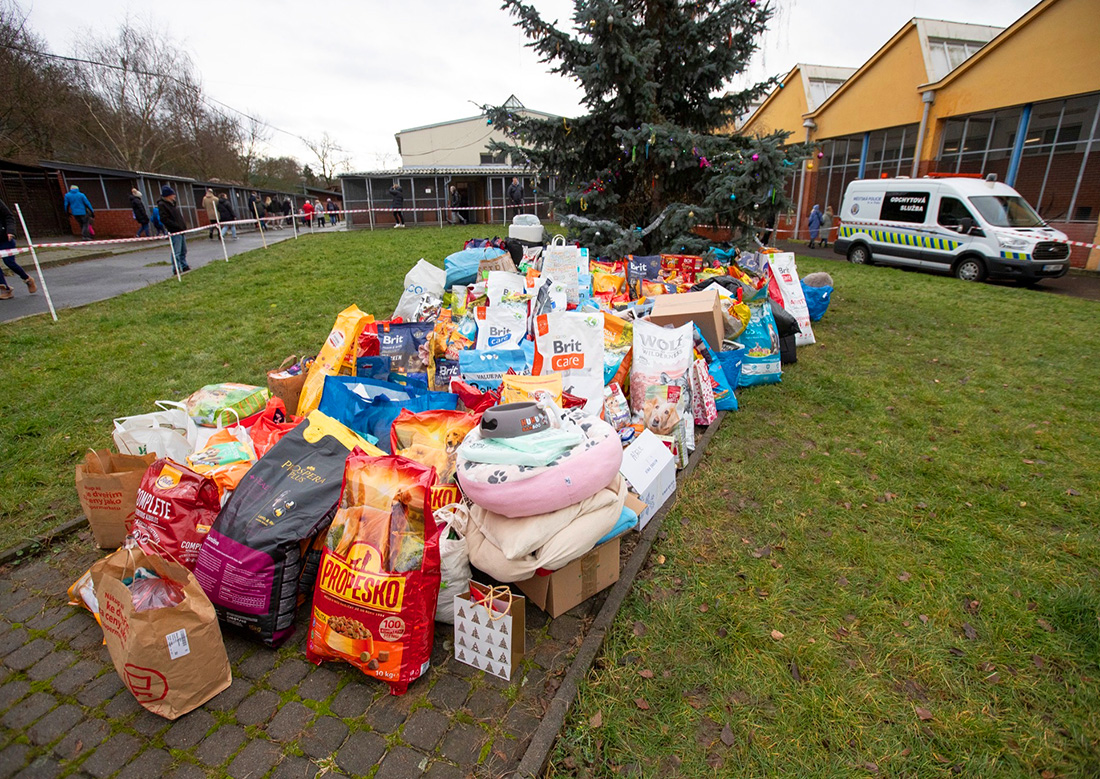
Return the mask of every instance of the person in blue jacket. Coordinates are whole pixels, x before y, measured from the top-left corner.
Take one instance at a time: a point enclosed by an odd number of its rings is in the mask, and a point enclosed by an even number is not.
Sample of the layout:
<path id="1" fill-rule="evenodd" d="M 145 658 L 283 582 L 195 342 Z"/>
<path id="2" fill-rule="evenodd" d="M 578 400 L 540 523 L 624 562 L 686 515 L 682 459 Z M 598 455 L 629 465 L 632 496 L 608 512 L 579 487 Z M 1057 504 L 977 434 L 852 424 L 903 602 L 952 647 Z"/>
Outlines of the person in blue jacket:
<path id="1" fill-rule="evenodd" d="M 72 185 L 69 192 L 64 197 L 64 204 L 66 212 L 77 220 L 81 228 L 81 235 L 83 242 L 92 240 L 90 229 L 91 220 L 94 215 L 94 210 L 88 198 L 80 191 L 78 186 Z"/>
<path id="2" fill-rule="evenodd" d="M 819 205 L 814 205 L 808 219 L 808 224 L 810 239 L 808 248 L 814 248 L 815 241 L 819 238 L 820 232 L 824 219 Z"/>

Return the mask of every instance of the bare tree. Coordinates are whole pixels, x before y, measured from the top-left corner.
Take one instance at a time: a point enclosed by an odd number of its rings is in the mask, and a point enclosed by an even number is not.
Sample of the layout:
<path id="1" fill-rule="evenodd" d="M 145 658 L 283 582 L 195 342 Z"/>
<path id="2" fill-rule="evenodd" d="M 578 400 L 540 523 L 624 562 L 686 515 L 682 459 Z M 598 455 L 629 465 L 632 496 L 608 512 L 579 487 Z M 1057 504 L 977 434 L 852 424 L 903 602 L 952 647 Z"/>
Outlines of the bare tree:
<path id="1" fill-rule="evenodd" d="M 268 125 L 261 120 L 249 115 L 245 121 L 239 124 L 237 145 L 239 149 L 240 164 L 242 171 L 242 181 L 247 184 L 256 184 L 255 180 L 260 170 L 261 164 L 266 158 L 260 153 L 272 135 Z"/>
<path id="2" fill-rule="evenodd" d="M 189 102 L 188 93 L 201 93 L 190 58 L 163 33 L 148 23 L 138 24 L 126 19 L 113 39 L 89 37 L 77 47 L 82 58 L 99 64 L 80 64 L 76 70 L 82 97 L 91 123 L 86 129 L 93 140 L 117 167 L 134 170 L 161 170 L 179 160 L 182 154 L 173 125 L 178 116 L 175 109 Z"/>
<path id="3" fill-rule="evenodd" d="M 325 132 L 319 140 L 304 138 L 303 141 L 317 161 L 318 165 L 317 175 L 325 188 L 331 187 L 336 180 L 337 175 L 350 169 L 350 158 L 344 150 Z"/>

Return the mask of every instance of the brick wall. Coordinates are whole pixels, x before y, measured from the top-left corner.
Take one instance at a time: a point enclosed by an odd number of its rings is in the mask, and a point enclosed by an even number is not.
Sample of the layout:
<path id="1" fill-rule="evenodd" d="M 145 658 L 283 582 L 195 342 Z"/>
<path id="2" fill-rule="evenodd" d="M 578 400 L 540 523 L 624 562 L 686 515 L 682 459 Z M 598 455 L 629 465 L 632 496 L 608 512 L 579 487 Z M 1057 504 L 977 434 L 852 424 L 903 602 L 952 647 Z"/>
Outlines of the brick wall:
<path id="1" fill-rule="evenodd" d="M 121 238 L 134 237 L 138 229 L 138 223 L 134 219 L 131 209 L 100 209 L 96 210 L 93 223 L 96 238 Z M 74 218 L 69 217 L 71 232 L 73 236 L 80 236 L 81 232 L 79 223 Z"/>

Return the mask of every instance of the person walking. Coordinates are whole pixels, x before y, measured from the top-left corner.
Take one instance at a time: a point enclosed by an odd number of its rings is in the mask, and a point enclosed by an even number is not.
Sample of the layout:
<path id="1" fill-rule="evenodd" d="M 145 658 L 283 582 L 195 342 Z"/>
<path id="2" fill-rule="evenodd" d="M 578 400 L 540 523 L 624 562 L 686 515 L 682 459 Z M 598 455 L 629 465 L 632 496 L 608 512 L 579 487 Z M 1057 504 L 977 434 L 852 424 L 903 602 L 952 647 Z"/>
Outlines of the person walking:
<path id="1" fill-rule="evenodd" d="M 305 224 L 308 227 L 312 227 L 313 223 L 312 219 L 313 215 L 313 203 L 307 199 L 304 202 L 302 208 Z"/>
<path id="2" fill-rule="evenodd" d="M 820 229 L 823 222 L 823 216 L 820 209 L 820 205 L 815 204 L 808 218 L 808 225 L 810 237 L 808 248 L 814 248 L 815 241 L 817 241 L 820 233 Z"/>
<path id="3" fill-rule="evenodd" d="M 326 223 L 326 219 L 325 208 L 319 198 L 314 201 L 314 212 L 318 222 L 318 226 L 323 228 Z"/>
<path id="4" fill-rule="evenodd" d="M 143 201 L 141 192 L 137 188 L 132 188 L 131 192 L 130 201 L 134 219 L 139 223 L 139 228 L 135 237 L 149 236 L 150 219 Z"/>
<path id="5" fill-rule="evenodd" d="M 233 240 L 238 240 L 236 225 L 232 223 L 236 220 L 236 216 L 230 203 L 227 194 L 223 192 L 218 198 L 217 205 L 218 220 L 221 224 L 220 231 L 223 239 L 228 231 L 231 231 Z"/>
<path id="6" fill-rule="evenodd" d="M 64 197 L 65 212 L 77 220 L 81 228 L 81 240 L 86 241 L 92 240 L 91 231 L 91 220 L 94 216 L 94 210 L 88 198 L 80 191 L 78 186 L 72 185 Z"/>
<path id="7" fill-rule="evenodd" d="M 456 186 L 451 185 L 449 191 L 449 199 L 450 211 L 449 222 L 452 224 L 460 223 L 464 225 L 467 224 L 467 220 L 459 211 L 461 204 L 461 198 Z"/>
<path id="8" fill-rule="evenodd" d="M 214 192 L 211 188 L 207 188 L 202 203 L 205 210 L 210 228 L 208 235 L 208 239 L 213 239 L 218 231 L 218 216 L 217 207 L 218 199 Z"/>
<path id="9" fill-rule="evenodd" d="M 507 195 L 511 212 L 509 220 L 518 214 L 523 212 L 524 188 L 517 177 L 513 177 L 511 184 L 507 191 Z"/>
<path id="10" fill-rule="evenodd" d="M 183 215 L 178 205 L 176 193 L 172 187 L 166 184 L 161 188 L 161 197 L 157 203 L 162 223 L 169 233 L 172 248 L 174 265 L 172 275 L 176 275 L 177 266 L 180 274 L 191 270 L 186 260 L 187 250 L 186 239 L 184 232 L 187 228 Z"/>
<path id="11" fill-rule="evenodd" d="M 405 220 L 402 212 L 404 201 L 404 196 L 403 191 L 399 182 L 395 181 L 393 185 L 388 192 L 391 198 L 391 204 L 393 217 L 395 221 L 394 228 L 405 228 Z"/>
<path id="12" fill-rule="evenodd" d="M 293 227 L 293 205 L 290 198 L 286 196 L 281 203 L 281 212 L 284 217 L 284 225 L 288 227 Z"/>
<path id="13" fill-rule="evenodd" d="M 155 204 L 150 213 L 151 224 L 156 231 L 156 236 L 167 235 L 168 233 L 161 220 L 159 207 Z"/>
<path id="14" fill-rule="evenodd" d="M 823 233 L 822 247 L 824 248 L 828 246 L 830 235 L 834 222 L 834 213 L 831 205 L 827 205 L 824 214 L 822 227 Z"/>
<path id="15" fill-rule="evenodd" d="M 247 218 L 254 218 L 258 220 L 263 216 L 263 205 L 257 192 L 253 191 L 249 196 L 248 201 L 248 213 Z M 256 224 L 258 229 L 263 230 L 263 225 L 262 221 L 257 221 Z"/>
<path id="16" fill-rule="evenodd" d="M 16 221 L 15 217 L 6 204 L 0 199 L 0 223 L 3 227 L 3 233 L 0 237 L 0 251 L 16 249 Z M 14 253 L 4 255 L 3 262 L 9 269 L 23 280 L 27 287 L 29 295 L 37 292 L 37 284 L 16 261 Z M 7 283 L 2 269 L 0 269 L 0 300 L 5 300 L 13 297 L 13 291 Z"/>
<path id="17" fill-rule="evenodd" d="M 327 198 L 325 205 L 325 209 L 329 217 L 331 226 L 335 227 L 337 223 L 337 215 L 336 213 L 338 209 L 337 205 L 333 202 L 331 198 Z"/>

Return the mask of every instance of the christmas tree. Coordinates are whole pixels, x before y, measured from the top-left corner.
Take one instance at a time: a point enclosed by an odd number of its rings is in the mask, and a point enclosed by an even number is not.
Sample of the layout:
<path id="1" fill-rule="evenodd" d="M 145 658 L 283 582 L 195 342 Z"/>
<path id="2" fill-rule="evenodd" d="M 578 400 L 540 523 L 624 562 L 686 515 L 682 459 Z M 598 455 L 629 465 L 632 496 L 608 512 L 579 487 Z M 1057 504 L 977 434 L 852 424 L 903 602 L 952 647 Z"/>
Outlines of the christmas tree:
<path id="1" fill-rule="evenodd" d="M 484 106 L 489 122 L 502 129 L 511 140 L 491 144 L 494 151 L 508 151 L 514 164 L 527 164 L 537 176 L 557 175 L 559 188 L 551 196 L 557 213 L 574 237 L 603 257 L 652 252 L 700 253 L 711 245 L 692 230 L 706 224 L 732 227 L 735 240 L 751 244 L 753 231 L 790 205 L 783 186 L 806 152 L 802 145 L 785 146 L 787 132 L 756 138 L 722 131 L 776 82 L 773 78 L 738 92 L 726 92 L 727 84 L 745 69 L 773 12 L 769 4 L 750 0 L 575 0 L 571 33 L 545 21 L 534 7 L 515 0 L 505 0 L 503 8 L 513 13 L 533 48 L 554 72 L 577 80 L 583 91 L 584 116 L 551 120 L 524 115 L 508 106 Z"/>

